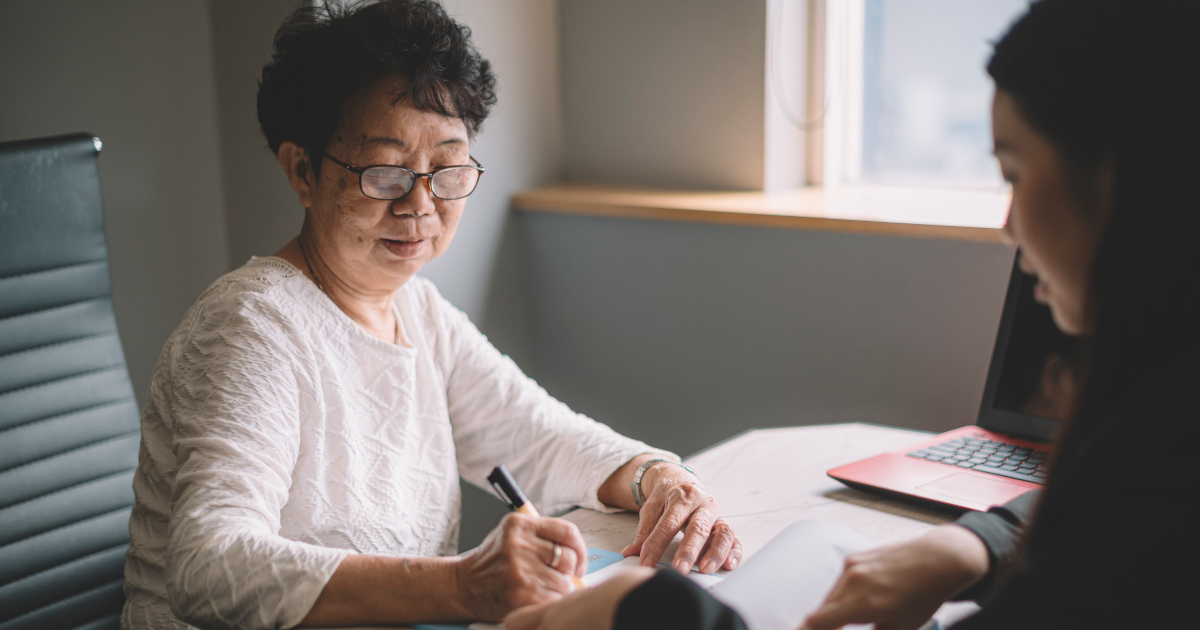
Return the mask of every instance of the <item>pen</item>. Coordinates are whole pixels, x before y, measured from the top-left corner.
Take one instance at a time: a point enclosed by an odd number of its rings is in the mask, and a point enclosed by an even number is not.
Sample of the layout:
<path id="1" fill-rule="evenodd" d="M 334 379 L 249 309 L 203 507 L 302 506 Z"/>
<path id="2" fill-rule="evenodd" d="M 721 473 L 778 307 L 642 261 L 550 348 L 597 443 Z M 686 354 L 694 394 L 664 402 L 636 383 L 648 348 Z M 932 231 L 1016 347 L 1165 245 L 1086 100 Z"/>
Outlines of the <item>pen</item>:
<path id="1" fill-rule="evenodd" d="M 493 469 L 492 473 L 487 478 L 496 491 L 511 510 L 524 513 L 536 517 L 540 515 L 532 503 L 523 493 L 505 466 L 501 464 Z M 576 590 L 588 588 L 580 577 L 571 576 Z"/>

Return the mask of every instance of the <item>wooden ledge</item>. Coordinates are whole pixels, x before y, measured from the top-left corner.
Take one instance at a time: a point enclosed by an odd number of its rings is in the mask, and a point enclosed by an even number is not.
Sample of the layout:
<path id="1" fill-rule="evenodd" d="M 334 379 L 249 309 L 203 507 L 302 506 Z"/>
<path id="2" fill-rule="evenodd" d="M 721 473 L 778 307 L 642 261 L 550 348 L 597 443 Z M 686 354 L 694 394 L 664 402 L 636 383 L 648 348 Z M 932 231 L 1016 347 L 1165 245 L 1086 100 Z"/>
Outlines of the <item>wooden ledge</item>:
<path id="1" fill-rule="evenodd" d="M 511 199 L 515 210 L 666 221 L 700 222 L 734 225 L 864 233 L 996 243 L 1003 242 L 999 230 L 1007 215 L 1009 195 L 1005 193 L 922 188 L 846 186 L 831 194 L 817 186 L 777 193 L 747 192 L 691 192 L 562 185 L 520 192 Z"/>

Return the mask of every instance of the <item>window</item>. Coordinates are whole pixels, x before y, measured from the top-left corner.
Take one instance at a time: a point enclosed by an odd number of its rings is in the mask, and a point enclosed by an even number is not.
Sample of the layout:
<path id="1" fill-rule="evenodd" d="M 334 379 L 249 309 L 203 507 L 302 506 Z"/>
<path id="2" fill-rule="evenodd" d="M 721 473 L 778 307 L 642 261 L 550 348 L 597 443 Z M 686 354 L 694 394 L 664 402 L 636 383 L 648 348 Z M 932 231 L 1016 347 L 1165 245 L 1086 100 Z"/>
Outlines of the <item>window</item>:
<path id="1" fill-rule="evenodd" d="M 809 0 L 809 42 L 824 41 L 823 60 L 810 53 L 808 84 L 810 121 L 820 120 L 823 134 L 809 133 L 809 182 L 835 186 L 842 183 L 884 186 L 904 186 L 1002 191 L 1004 186 L 991 153 L 990 112 L 992 85 L 984 69 L 991 50 L 990 42 L 1002 35 L 1010 22 L 1024 12 L 1028 0 Z"/>

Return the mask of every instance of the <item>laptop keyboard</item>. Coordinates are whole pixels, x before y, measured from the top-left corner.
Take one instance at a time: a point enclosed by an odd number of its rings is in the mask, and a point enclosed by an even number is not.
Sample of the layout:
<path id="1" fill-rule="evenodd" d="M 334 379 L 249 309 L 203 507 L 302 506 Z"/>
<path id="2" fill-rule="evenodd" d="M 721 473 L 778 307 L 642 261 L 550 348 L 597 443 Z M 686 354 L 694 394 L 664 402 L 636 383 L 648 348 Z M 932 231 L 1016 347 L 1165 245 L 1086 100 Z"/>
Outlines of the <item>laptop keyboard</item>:
<path id="1" fill-rule="evenodd" d="M 1048 460 L 1049 452 L 1045 451 L 975 436 L 967 436 L 948 441 L 909 453 L 908 456 L 1044 485 L 1048 472 Z"/>

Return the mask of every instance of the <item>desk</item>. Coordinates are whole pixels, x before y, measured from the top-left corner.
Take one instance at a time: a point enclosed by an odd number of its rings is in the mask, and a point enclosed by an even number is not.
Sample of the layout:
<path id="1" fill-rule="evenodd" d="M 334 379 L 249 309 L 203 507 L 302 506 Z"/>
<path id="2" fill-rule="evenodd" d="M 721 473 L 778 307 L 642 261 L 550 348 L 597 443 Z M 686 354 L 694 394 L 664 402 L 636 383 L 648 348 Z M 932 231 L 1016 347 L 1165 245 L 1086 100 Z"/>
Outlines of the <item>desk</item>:
<path id="1" fill-rule="evenodd" d="M 930 437 L 926 432 L 863 424 L 840 424 L 749 431 L 688 458 L 685 463 L 694 470 L 719 503 L 726 518 L 743 543 L 744 559 L 748 559 L 788 525 L 801 520 L 821 520 L 839 524 L 883 545 L 914 538 L 935 525 L 954 520 L 955 514 L 883 497 L 848 488 L 827 476 L 825 470 L 887 451 L 899 449 Z M 605 514 L 580 508 L 563 516 L 577 525 L 589 547 L 618 551 L 633 541 L 638 526 L 636 513 Z M 973 602 L 946 603 L 935 617 L 945 625 L 966 616 L 978 608 Z M 681 535 L 667 552 L 672 553 Z"/>
<path id="2" fill-rule="evenodd" d="M 934 525 L 955 519 L 953 514 L 866 493 L 846 487 L 825 475 L 828 469 L 920 441 L 930 436 L 924 432 L 862 424 L 841 424 L 749 431 L 685 460 L 719 502 L 723 513 L 741 540 L 747 560 L 787 525 L 802 520 L 822 520 L 837 523 L 881 544 L 897 542 L 917 536 Z M 605 514 L 581 508 L 563 517 L 577 524 L 588 546 L 619 551 L 633 540 L 637 525 L 636 513 Z"/>

